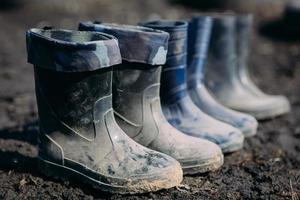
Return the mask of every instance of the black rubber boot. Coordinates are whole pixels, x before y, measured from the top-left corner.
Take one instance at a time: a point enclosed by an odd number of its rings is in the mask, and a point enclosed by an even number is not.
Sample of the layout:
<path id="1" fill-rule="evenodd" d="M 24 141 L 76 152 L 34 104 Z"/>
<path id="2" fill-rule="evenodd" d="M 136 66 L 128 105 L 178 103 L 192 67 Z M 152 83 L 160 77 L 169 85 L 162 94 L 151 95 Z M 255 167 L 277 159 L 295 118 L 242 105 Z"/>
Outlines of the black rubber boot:
<path id="1" fill-rule="evenodd" d="M 168 154 L 180 162 L 185 174 L 201 173 L 217 169 L 223 164 L 223 156 L 219 147 L 214 143 L 204 140 L 191 137 L 184 134 L 169 124 L 163 115 L 159 95 L 160 85 L 161 65 L 165 64 L 168 41 L 168 33 L 143 27 L 112 24 L 98 24 L 88 22 L 79 24 L 80 30 L 91 30 L 103 32 L 116 36 L 119 41 L 123 63 L 114 68 L 114 76 L 113 93 L 114 91 L 113 105 L 117 122 L 124 131 L 126 133 L 137 142 L 152 149 Z"/>
<path id="2" fill-rule="evenodd" d="M 117 39 L 110 35 L 102 33 L 59 30 L 49 30 L 31 29 L 27 34 L 28 61 L 34 65 L 35 71 L 36 94 L 38 105 L 40 129 L 39 138 L 39 148 L 40 170 L 47 175 L 58 178 L 67 179 L 76 179 L 80 182 L 88 184 L 95 188 L 110 192 L 127 193 L 137 193 L 153 191 L 164 188 L 168 188 L 178 185 L 182 179 L 182 171 L 179 163 L 174 159 L 168 156 L 143 147 L 135 142 L 125 134 L 115 121 L 112 106 L 112 66 L 121 63 L 121 58 Z"/>
<path id="3" fill-rule="evenodd" d="M 203 111 L 207 114 L 221 121 L 229 124 L 241 130 L 245 137 L 256 135 L 256 133 L 258 124 L 255 118 L 249 115 L 232 110 L 222 105 L 214 99 L 208 91 L 205 85 L 205 66 L 206 62 L 207 52 L 209 45 L 211 31 L 212 25 L 212 21 L 211 17 L 207 16 L 196 16 L 192 18 L 189 24 L 188 39 L 188 51 L 187 78 L 188 90 L 191 97 L 194 103 Z"/>
<path id="4" fill-rule="evenodd" d="M 286 113 L 291 109 L 288 101 L 284 96 L 267 96 L 260 91 L 258 89 L 250 80 L 246 67 L 246 60 L 248 52 L 248 35 L 250 30 L 249 21 L 247 18 L 240 20 L 237 16 L 228 14 L 212 16 L 214 22 L 212 32 L 211 45 L 206 76 L 206 84 L 218 100 L 223 104 L 233 109 L 250 114 L 259 119 L 265 119 L 274 117 Z"/>
<path id="5" fill-rule="evenodd" d="M 167 62 L 163 67 L 160 92 L 163 111 L 168 121 L 175 127 L 187 134 L 195 137 L 209 140 L 219 145 L 224 153 L 235 151 L 242 148 L 243 144 L 244 136 L 239 130 L 229 125 L 214 119 L 200 110 L 192 101 L 188 93 L 186 79 L 186 69 L 187 47 L 187 32 L 188 24 L 184 21 L 151 21 L 143 23 L 144 26 L 158 29 L 166 31 L 170 34 L 168 49 Z"/>

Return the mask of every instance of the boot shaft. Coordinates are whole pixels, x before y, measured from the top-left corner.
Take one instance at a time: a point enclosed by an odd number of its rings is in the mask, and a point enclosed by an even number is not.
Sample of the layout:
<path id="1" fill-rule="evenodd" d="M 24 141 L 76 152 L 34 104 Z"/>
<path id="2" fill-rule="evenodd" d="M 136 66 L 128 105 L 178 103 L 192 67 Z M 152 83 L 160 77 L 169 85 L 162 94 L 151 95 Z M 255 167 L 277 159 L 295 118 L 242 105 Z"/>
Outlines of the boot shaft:
<path id="1" fill-rule="evenodd" d="M 37 99 L 38 104 L 40 121 L 45 132 L 53 132 L 54 126 L 48 125 L 51 120 L 49 113 L 51 113 L 63 123 L 79 131 L 85 136 L 89 138 L 94 137 L 93 127 L 93 122 L 100 116 L 108 110 L 112 108 L 111 103 L 111 83 L 112 75 L 110 66 L 121 62 L 119 49 L 116 39 L 106 34 L 92 33 L 62 30 L 47 30 L 31 29 L 27 34 L 28 61 L 35 66 L 35 79 Z M 95 105 L 98 100 L 103 98 L 108 98 L 103 109 L 95 113 Z"/>
<path id="2" fill-rule="evenodd" d="M 198 84 L 202 84 L 204 77 L 204 70 L 207 53 L 209 45 L 211 31 L 212 25 L 212 21 L 211 17 L 207 16 L 198 16 L 191 18 L 193 19 L 189 22 L 188 35 L 188 59 L 187 63 L 188 79 L 188 83 L 189 87 Z"/>
<path id="3" fill-rule="evenodd" d="M 161 87 L 160 91 L 161 99 L 163 104 L 167 103 L 171 103 L 183 98 L 187 96 L 186 85 L 186 73 L 187 51 L 187 30 L 188 26 L 187 22 L 183 21 L 151 21 L 149 22 L 141 23 L 143 26 L 157 29 L 168 32 L 170 35 L 167 57 L 167 61 L 162 70 Z"/>
<path id="4" fill-rule="evenodd" d="M 238 71 L 237 60 L 237 55 L 236 51 L 237 47 L 236 38 L 236 16 L 229 14 L 221 14 L 219 15 L 212 16 L 213 20 L 213 26 L 212 30 L 210 46 L 209 50 L 207 68 L 205 77 L 206 76 L 208 80 L 204 80 L 209 84 L 210 79 L 211 80 L 218 80 L 213 84 L 217 84 L 214 86 L 220 89 L 227 86 L 222 83 L 227 79 L 227 84 L 236 84 L 238 79 L 237 75 Z"/>
<path id="5" fill-rule="evenodd" d="M 85 22 L 79 24 L 79 30 L 87 30 L 98 31 L 114 35 L 119 41 L 123 63 L 115 67 L 114 68 L 114 85 L 113 83 L 114 90 L 120 90 L 124 92 L 135 93 L 141 93 L 146 89 L 154 85 L 160 86 L 160 66 L 166 62 L 166 57 L 168 45 L 169 34 L 165 32 L 144 27 L 125 25 L 102 23 L 103 24 L 97 23 Z M 128 102 L 132 100 L 132 98 L 128 98 Z M 155 97 L 159 97 L 158 93 Z"/>
<path id="6" fill-rule="evenodd" d="M 241 15 L 237 16 L 236 24 L 237 42 L 237 64 L 241 70 L 241 68 L 246 68 L 247 63 L 249 54 L 250 42 L 251 30 L 252 32 L 253 16 L 250 14 L 246 15 Z"/>
<path id="7" fill-rule="evenodd" d="M 230 65 L 236 58 L 236 53 L 235 55 L 236 49 L 236 17 L 233 15 L 228 15 L 224 14 L 226 15 L 221 15 L 213 16 L 213 26 L 212 30 L 211 39 L 210 52 L 211 52 L 214 59 L 218 59 L 222 61 L 223 62 L 225 61 L 224 65 Z"/>
<path id="8" fill-rule="evenodd" d="M 45 140 L 46 136 L 56 135 L 71 135 L 74 133 L 81 137 L 82 140 L 93 141 L 97 134 L 97 129 L 104 127 L 104 115 L 108 113 L 112 108 L 112 70 L 111 65 L 118 64 L 121 62 L 121 58 L 117 40 L 112 36 L 105 34 L 83 32 L 63 30 L 49 30 L 31 29 L 27 34 L 28 61 L 34 65 L 36 94 L 38 106 L 40 129 L 40 140 Z M 43 142 L 41 149 L 47 148 Z M 60 142 L 65 143 L 62 139 Z"/>
<path id="9" fill-rule="evenodd" d="M 57 131 L 61 128 L 57 125 L 57 120 L 71 128 L 75 131 L 79 133 L 84 137 L 92 140 L 96 137 L 96 133 L 94 129 L 94 123 L 95 121 L 103 123 L 103 118 L 104 114 L 112 110 L 112 73 L 110 69 L 101 70 L 97 70 L 93 72 L 69 73 L 58 72 L 44 69 L 36 65 L 35 70 L 35 79 L 36 95 L 39 113 L 39 121 L 43 133 L 49 133 Z"/>

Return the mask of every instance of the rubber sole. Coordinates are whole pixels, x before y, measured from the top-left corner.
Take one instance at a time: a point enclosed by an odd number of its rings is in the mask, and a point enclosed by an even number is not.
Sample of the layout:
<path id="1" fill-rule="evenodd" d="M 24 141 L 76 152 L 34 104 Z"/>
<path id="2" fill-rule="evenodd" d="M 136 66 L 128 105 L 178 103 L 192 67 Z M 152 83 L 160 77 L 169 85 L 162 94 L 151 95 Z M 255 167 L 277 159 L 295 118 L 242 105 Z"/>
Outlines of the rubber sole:
<path id="1" fill-rule="evenodd" d="M 182 172 L 176 172 L 176 171 L 169 173 L 174 175 L 171 177 L 179 177 L 177 178 L 173 178 L 173 180 L 169 179 L 170 180 L 155 180 L 149 181 L 140 179 L 140 184 L 133 185 L 127 184 L 129 185 L 122 186 L 114 185 L 101 182 L 86 175 L 80 172 L 65 166 L 60 165 L 43 159 L 39 159 L 38 165 L 40 172 L 47 176 L 55 179 L 64 181 L 68 180 L 72 180 L 87 184 L 88 185 L 97 190 L 101 190 L 102 191 L 111 193 L 128 194 L 133 194 L 151 192 L 156 191 L 162 189 L 166 189 L 174 187 L 180 184 L 182 180 Z"/>
<path id="2" fill-rule="evenodd" d="M 274 109 L 269 111 L 259 112 L 250 112 L 248 113 L 252 115 L 258 120 L 265 120 L 274 118 L 285 114 L 291 111 L 289 110 L 291 109 L 289 105 L 287 105 L 280 108 L 276 109 Z"/>
<path id="3" fill-rule="evenodd" d="M 287 101 L 283 106 L 279 106 L 275 109 L 259 110 L 253 111 L 247 110 L 240 108 L 238 108 L 232 105 L 226 105 L 232 109 L 237 111 L 246 113 L 253 116 L 254 117 L 258 120 L 265 120 L 274 118 L 285 114 L 289 112 L 290 112 L 291 108 L 289 103 Z"/>
<path id="4" fill-rule="evenodd" d="M 196 164 L 192 165 L 184 164 L 184 162 L 181 162 L 182 167 L 184 176 L 185 175 L 189 174 L 191 175 L 193 174 L 204 173 L 217 170 L 218 169 L 223 165 L 224 161 L 223 153 L 213 158 L 205 160 L 201 160 L 201 163 Z"/>
<path id="5" fill-rule="evenodd" d="M 234 142 L 236 141 L 224 144 L 220 145 L 219 145 L 223 153 L 231 153 L 239 150 L 243 148 L 244 143 L 239 141 L 240 142 Z"/>

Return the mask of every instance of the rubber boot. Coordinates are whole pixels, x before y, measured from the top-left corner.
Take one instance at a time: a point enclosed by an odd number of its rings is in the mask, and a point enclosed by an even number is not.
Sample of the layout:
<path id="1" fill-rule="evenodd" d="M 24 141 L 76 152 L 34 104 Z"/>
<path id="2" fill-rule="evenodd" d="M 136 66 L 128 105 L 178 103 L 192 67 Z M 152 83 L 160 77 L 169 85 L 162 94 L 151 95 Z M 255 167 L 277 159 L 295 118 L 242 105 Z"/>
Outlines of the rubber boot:
<path id="1" fill-rule="evenodd" d="M 161 65 L 166 62 L 166 57 L 168 41 L 168 33 L 143 27 L 112 24 L 98 24 L 87 22 L 79 24 L 80 30 L 91 30 L 103 32 L 116 36 L 119 40 L 121 53 L 123 59 L 123 63 L 114 68 L 114 85 L 113 89 L 114 93 L 113 104 L 116 119 L 121 128 L 132 138 L 137 142 L 152 149 L 168 154 L 179 161 L 185 174 L 201 173 L 217 169 L 223 164 L 223 155 L 221 149 L 215 144 L 206 140 L 193 138 L 179 131 L 168 123 L 162 112 L 159 94 L 160 85 Z"/>
<path id="2" fill-rule="evenodd" d="M 256 135 L 256 133 L 258 124 L 255 118 L 249 115 L 238 112 L 227 108 L 219 103 L 211 96 L 206 87 L 204 82 L 205 64 L 210 37 L 212 25 L 212 21 L 211 17 L 207 16 L 197 16 L 193 17 L 189 24 L 188 39 L 188 61 L 187 70 L 188 74 L 187 78 L 188 90 L 191 97 L 194 103 L 203 111 L 207 114 L 221 121 L 229 124 L 241 130 L 245 137 Z"/>
<path id="3" fill-rule="evenodd" d="M 164 188 L 168 188 L 178 185 L 182 179 L 182 171 L 179 163 L 173 158 L 146 148 L 135 142 L 125 134 L 115 121 L 112 106 L 112 66 L 121 63 L 121 58 L 117 39 L 110 35 L 101 33 L 60 30 L 50 30 L 32 29 L 27 32 L 28 61 L 34 65 L 35 73 L 36 94 L 38 105 L 40 129 L 39 138 L 39 167 L 42 172 L 55 178 L 68 179 L 76 179 L 82 183 L 86 183 L 95 188 L 110 192 L 127 193 L 139 193 L 153 191 Z"/>
<path id="4" fill-rule="evenodd" d="M 142 24 L 145 26 L 162 30 L 167 31 L 170 35 L 168 48 L 167 61 L 163 67 L 160 92 L 163 112 L 168 121 L 175 127 L 185 133 L 192 136 L 209 140 L 219 145 L 224 153 L 235 151 L 242 148 L 244 137 L 242 133 L 237 129 L 229 125 L 216 120 L 201 111 L 192 101 L 188 93 L 186 81 L 187 36 L 188 23 L 184 21 L 149 21 Z"/>
<path id="5" fill-rule="evenodd" d="M 241 15 L 237 16 L 236 26 L 237 38 L 237 57 L 238 73 L 240 80 L 244 87 L 251 91 L 254 96 L 261 98 L 270 98 L 275 104 L 273 109 L 270 109 L 270 112 L 262 116 L 262 119 L 269 115 L 271 117 L 284 114 L 290 111 L 290 104 L 287 98 L 283 96 L 268 95 L 261 91 L 254 83 L 251 79 L 249 74 L 248 65 L 249 45 L 250 37 L 252 29 L 253 20 L 253 16 L 250 14 L 246 15 Z"/>
<path id="6" fill-rule="evenodd" d="M 246 88 L 242 83 L 239 73 L 239 68 L 237 60 L 237 31 L 236 26 L 237 20 L 235 15 L 223 15 L 217 15 L 213 16 L 213 25 L 211 42 L 209 54 L 208 66 L 206 72 L 206 77 L 205 81 L 207 86 L 220 103 L 228 107 L 252 115 L 258 119 L 264 119 L 273 117 L 278 115 L 283 114 L 282 110 L 286 110 L 286 103 L 281 102 L 288 102 L 285 100 L 279 100 L 283 98 L 262 98 L 253 94 L 250 89 Z"/>

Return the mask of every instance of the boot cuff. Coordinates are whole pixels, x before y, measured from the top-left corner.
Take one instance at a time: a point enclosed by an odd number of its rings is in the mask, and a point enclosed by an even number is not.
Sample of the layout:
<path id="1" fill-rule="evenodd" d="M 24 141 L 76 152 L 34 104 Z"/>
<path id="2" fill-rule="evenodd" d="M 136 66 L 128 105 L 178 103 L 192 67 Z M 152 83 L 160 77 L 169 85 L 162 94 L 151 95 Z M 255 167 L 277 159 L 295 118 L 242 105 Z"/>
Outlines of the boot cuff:
<path id="1" fill-rule="evenodd" d="M 169 33 L 170 35 L 170 40 L 177 39 L 185 38 L 187 37 L 187 33 L 188 23 L 185 21 L 178 21 L 160 20 L 156 20 L 154 21 L 140 22 L 139 25 L 151 28 L 165 31 Z"/>
<path id="2" fill-rule="evenodd" d="M 65 72 L 76 72 L 91 71 L 122 63 L 121 57 L 117 39 L 113 36 L 104 33 L 88 32 L 75 31 L 59 29 L 51 29 L 47 30 L 41 29 L 30 29 L 26 34 L 28 58 L 28 62 L 36 66 L 56 71 Z"/>
<path id="3" fill-rule="evenodd" d="M 201 15 L 199 16 L 193 16 L 189 24 L 189 27 L 192 26 L 202 29 L 206 27 L 207 26 L 209 26 L 209 28 L 212 24 L 212 18 L 209 16 Z"/>
<path id="4" fill-rule="evenodd" d="M 147 27 L 148 27 L 161 30 L 168 32 L 170 36 L 168 48 L 167 59 L 167 65 L 172 66 L 181 66 L 185 65 L 186 61 L 187 49 L 187 33 L 188 23 L 185 21 L 174 21 L 162 20 L 159 20 L 155 21 L 141 22 L 140 25 Z"/>
<path id="5" fill-rule="evenodd" d="M 229 13 L 225 12 L 226 13 L 209 13 L 208 16 L 210 16 L 212 18 L 213 22 L 213 26 L 215 26 L 222 27 L 226 29 L 227 28 L 235 27 L 236 23 L 236 18 L 237 18 L 236 14 L 228 12 Z"/>
<path id="6" fill-rule="evenodd" d="M 101 23 L 84 22 L 79 24 L 79 30 L 98 31 L 103 32 L 114 35 L 118 39 L 120 46 L 121 55 L 123 60 L 131 62 L 143 63 L 153 65 L 160 65 L 165 64 L 168 44 L 169 34 L 165 32 L 148 28 L 138 26 L 122 25 L 117 24 Z"/>

